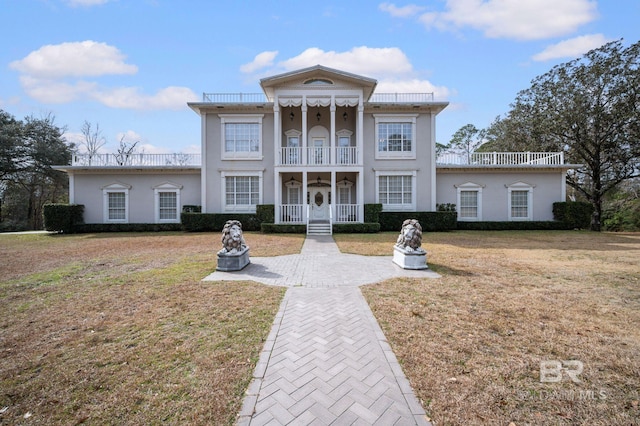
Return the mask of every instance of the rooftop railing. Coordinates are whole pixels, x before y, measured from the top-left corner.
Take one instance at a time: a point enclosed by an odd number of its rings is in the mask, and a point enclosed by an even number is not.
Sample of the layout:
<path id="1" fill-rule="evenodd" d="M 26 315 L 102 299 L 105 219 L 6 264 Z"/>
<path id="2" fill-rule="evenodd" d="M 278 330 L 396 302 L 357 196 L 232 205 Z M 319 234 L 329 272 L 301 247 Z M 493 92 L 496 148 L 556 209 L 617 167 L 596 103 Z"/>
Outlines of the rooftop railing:
<path id="1" fill-rule="evenodd" d="M 445 153 L 438 156 L 436 161 L 437 165 L 465 165 L 484 166 L 507 165 L 564 165 L 564 152 L 474 152 L 469 155 L 456 153 Z"/>
<path id="2" fill-rule="evenodd" d="M 183 167 L 196 166 L 201 166 L 201 154 L 195 154 L 178 153 L 174 154 L 152 154 L 138 153 L 136 154 L 75 154 L 72 159 L 72 166 L 114 167 L 123 166 L 148 166 L 152 167 L 167 166 Z"/>
<path id="3" fill-rule="evenodd" d="M 260 93 L 204 93 L 202 98 L 204 103 L 227 103 L 231 104 L 250 103 L 264 103 L 271 102 L 274 100 L 267 98 L 266 94 Z M 434 101 L 434 93 L 374 93 L 368 101 L 372 103 L 425 103 Z"/>

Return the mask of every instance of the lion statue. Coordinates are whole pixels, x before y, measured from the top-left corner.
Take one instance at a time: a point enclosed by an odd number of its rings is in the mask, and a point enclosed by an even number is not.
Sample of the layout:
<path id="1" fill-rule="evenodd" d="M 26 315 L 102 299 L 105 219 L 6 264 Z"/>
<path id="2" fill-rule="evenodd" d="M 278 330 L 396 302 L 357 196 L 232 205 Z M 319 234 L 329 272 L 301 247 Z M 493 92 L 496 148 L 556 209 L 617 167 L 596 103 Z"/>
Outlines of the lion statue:
<path id="1" fill-rule="evenodd" d="M 395 246 L 407 252 L 413 252 L 424 253 L 424 249 L 421 248 L 422 238 L 422 228 L 417 219 L 408 219 L 403 222 L 401 231 L 396 242 Z"/>
<path id="2" fill-rule="evenodd" d="M 222 254 L 235 254 L 243 252 L 247 247 L 242 232 L 242 225 L 240 221 L 236 220 L 228 220 L 225 224 L 222 233 L 222 242 L 223 248 L 217 253 Z"/>

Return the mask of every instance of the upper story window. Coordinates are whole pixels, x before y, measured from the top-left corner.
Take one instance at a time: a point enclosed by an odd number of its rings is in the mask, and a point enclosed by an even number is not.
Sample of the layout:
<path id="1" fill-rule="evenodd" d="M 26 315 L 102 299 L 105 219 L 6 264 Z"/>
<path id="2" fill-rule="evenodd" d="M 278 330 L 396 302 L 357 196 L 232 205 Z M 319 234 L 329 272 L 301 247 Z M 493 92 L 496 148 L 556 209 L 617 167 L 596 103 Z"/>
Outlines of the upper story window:
<path id="1" fill-rule="evenodd" d="M 416 156 L 416 137 L 415 132 L 417 115 L 374 115 L 375 119 L 377 148 L 376 146 L 376 159 L 386 159 L 407 158 L 414 159 Z"/>
<path id="2" fill-rule="evenodd" d="M 263 115 L 218 115 L 221 119 L 222 137 L 223 142 L 222 151 L 222 159 L 262 159 L 262 119 Z"/>

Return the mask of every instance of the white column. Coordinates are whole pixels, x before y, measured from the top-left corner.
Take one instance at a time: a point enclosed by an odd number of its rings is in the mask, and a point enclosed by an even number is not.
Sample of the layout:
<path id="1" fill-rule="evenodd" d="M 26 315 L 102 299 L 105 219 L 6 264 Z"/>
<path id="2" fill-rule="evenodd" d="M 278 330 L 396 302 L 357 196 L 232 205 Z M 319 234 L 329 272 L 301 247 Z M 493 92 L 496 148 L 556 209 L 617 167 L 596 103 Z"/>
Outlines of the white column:
<path id="1" fill-rule="evenodd" d="M 276 224 L 280 223 L 281 211 L 282 188 L 281 181 L 281 177 L 278 166 L 280 164 L 280 160 L 281 132 L 280 110 L 277 95 L 274 102 L 274 137 L 273 135 L 274 145 L 274 221 Z"/>
<path id="2" fill-rule="evenodd" d="M 332 169 L 330 178 L 331 180 L 331 202 L 330 207 L 332 214 L 333 221 L 337 220 L 336 219 L 336 210 L 334 207 L 337 203 L 336 198 L 337 194 L 336 193 L 336 173 L 334 169 L 333 171 Z M 332 149 L 333 151 L 333 146 Z"/>
<path id="3" fill-rule="evenodd" d="M 207 164 L 206 133 L 207 129 L 206 122 L 206 113 L 202 113 L 201 118 L 201 213 L 208 213 L 207 202 Z M 222 193 L 221 198 L 226 196 Z M 224 141 L 220 142 L 224 145 Z"/>
<path id="4" fill-rule="evenodd" d="M 357 131 L 356 143 L 358 152 L 358 165 L 364 165 L 363 157 L 364 147 L 363 132 L 364 126 L 363 122 L 364 108 L 362 96 L 360 96 L 358 108 Z M 372 149 L 376 149 L 375 146 L 375 140 L 373 146 L 372 144 Z"/>
<path id="5" fill-rule="evenodd" d="M 303 95 L 301 107 L 302 117 L 302 129 L 301 127 L 302 135 L 302 164 L 306 166 L 308 164 L 307 155 L 308 147 L 307 149 L 308 139 L 308 134 L 307 125 L 308 119 L 307 115 L 308 109 L 307 104 L 306 97 L 307 96 Z"/>
<path id="6" fill-rule="evenodd" d="M 75 204 L 75 182 L 74 175 L 73 171 L 69 172 L 68 171 L 69 181 L 69 204 Z"/>
<path id="7" fill-rule="evenodd" d="M 308 207 L 307 202 L 308 180 L 307 171 L 303 171 L 302 174 L 302 195 L 303 213 L 302 211 L 304 221 L 306 224 L 308 219 L 307 215 L 307 211 Z"/>
<path id="8" fill-rule="evenodd" d="M 337 164 L 336 157 L 336 127 L 335 118 L 336 110 L 335 99 L 335 95 L 331 95 L 330 114 L 330 164 Z"/>
<path id="9" fill-rule="evenodd" d="M 359 220 L 364 223 L 364 178 L 364 174 L 361 170 L 358 174 L 357 185 L 357 192 L 358 214 Z"/>

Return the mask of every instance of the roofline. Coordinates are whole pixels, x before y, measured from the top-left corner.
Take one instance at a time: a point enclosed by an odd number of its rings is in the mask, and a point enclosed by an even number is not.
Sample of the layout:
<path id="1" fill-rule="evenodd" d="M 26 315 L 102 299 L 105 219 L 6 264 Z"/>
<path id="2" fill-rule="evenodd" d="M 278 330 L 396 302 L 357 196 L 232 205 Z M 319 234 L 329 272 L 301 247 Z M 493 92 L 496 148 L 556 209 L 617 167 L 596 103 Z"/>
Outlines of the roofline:
<path id="1" fill-rule="evenodd" d="M 373 85 L 374 89 L 378 81 L 372 78 L 359 75 L 317 64 L 317 65 L 305 68 L 283 73 L 273 76 L 264 78 L 259 81 L 261 86 L 265 83 L 270 83 L 307 73 L 315 71 L 324 71 L 340 75 L 348 78 L 367 81 Z"/>

